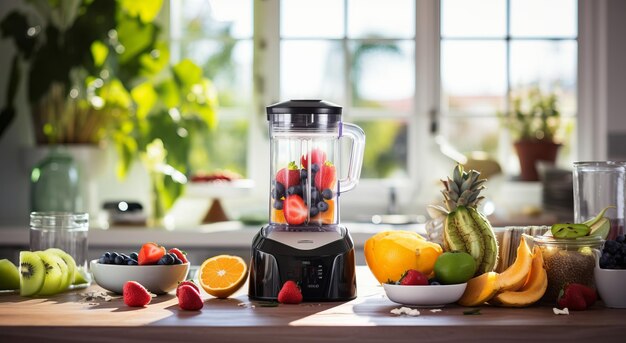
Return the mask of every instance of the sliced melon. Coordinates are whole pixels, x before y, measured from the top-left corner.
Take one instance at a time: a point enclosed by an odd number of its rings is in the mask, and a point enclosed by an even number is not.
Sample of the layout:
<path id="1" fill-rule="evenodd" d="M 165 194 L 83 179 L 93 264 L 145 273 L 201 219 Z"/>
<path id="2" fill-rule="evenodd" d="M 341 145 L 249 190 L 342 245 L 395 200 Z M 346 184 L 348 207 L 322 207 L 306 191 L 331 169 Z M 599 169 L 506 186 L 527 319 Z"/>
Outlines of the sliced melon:
<path id="1" fill-rule="evenodd" d="M 531 268 L 532 260 L 532 253 L 526 241 L 525 237 L 522 236 L 517 249 L 517 254 L 515 262 L 511 265 L 503 272 L 497 275 L 496 282 L 498 291 L 515 291 L 521 288 L 527 280 Z"/>
<path id="2" fill-rule="evenodd" d="M 471 279 L 468 282 L 464 293 L 458 303 L 463 306 L 476 306 L 481 305 L 492 298 L 498 292 L 497 283 L 497 272 L 487 272 Z"/>

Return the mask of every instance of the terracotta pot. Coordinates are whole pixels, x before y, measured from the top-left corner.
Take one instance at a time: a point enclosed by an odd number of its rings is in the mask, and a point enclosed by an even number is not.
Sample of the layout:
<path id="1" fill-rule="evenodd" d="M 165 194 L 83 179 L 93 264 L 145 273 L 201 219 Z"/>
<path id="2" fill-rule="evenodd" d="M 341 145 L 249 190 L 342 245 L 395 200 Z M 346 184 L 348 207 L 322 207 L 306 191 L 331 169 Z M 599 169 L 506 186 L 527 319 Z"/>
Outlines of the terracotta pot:
<path id="1" fill-rule="evenodd" d="M 537 140 L 522 140 L 514 143 L 515 148 L 520 162 L 521 172 L 521 181 L 538 181 L 539 177 L 536 165 L 537 161 L 545 161 L 553 164 L 556 160 L 557 154 L 561 144 L 555 143 L 551 141 Z"/>

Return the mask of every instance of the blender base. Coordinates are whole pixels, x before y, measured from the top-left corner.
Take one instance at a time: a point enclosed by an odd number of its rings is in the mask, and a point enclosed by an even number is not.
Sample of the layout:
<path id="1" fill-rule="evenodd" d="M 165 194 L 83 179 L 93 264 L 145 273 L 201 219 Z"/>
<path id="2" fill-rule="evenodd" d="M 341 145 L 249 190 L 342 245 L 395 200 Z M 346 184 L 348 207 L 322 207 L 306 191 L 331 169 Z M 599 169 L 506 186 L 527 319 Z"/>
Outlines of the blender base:
<path id="1" fill-rule="evenodd" d="M 252 246 L 252 258 L 250 266 L 249 285 L 249 298 L 256 300 L 276 301 L 279 292 L 285 281 L 294 280 L 300 287 L 305 302 L 341 301 L 351 300 L 356 297 L 355 255 L 353 240 L 344 226 L 336 225 L 301 228 L 294 230 L 283 226 L 270 224 L 262 228 L 254 238 Z"/>

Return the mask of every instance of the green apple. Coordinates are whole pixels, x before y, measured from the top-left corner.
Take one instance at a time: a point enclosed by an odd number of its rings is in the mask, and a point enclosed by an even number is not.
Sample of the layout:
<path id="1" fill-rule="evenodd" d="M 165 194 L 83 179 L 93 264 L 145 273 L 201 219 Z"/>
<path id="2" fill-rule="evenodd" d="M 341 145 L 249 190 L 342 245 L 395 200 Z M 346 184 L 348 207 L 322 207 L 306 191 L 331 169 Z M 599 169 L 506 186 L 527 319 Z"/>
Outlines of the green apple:
<path id="1" fill-rule="evenodd" d="M 440 255 L 435 262 L 434 271 L 436 279 L 443 284 L 458 284 L 467 282 L 471 278 L 473 277 L 477 267 L 475 260 L 471 255 L 465 252 L 455 251 L 453 252 L 446 252 Z"/>
<path id="2" fill-rule="evenodd" d="M 2 259 L 0 262 L 0 290 L 16 290 L 20 288 L 20 275 L 19 271 L 15 265 L 10 261 L 6 259 Z"/>

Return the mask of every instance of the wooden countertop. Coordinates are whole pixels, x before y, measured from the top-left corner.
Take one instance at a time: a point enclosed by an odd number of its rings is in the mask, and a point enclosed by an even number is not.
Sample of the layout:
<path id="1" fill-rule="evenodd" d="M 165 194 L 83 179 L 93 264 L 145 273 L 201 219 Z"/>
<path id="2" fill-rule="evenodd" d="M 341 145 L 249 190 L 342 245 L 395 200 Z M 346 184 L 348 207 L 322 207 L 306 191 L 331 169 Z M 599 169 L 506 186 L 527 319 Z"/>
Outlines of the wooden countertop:
<path id="1" fill-rule="evenodd" d="M 500 342 L 512 340 L 557 341 L 569 342 L 600 339 L 604 342 L 616 341 L 623 342 L 626 309 L 607 309 L 600 303 L 585 311 L 573 312 L 569 315 L 554 315 L 550 306 L 537 306 L 521 309 L 482 306 L 480 315 L 462 315 L 467 308 L 451 305 L 443 307 L 439 313 L 427 308 L 420 308 L 421 315 L 416 317 L 397 316 L 390 313 L 391 309 L 401 307 L 386 298 L 382 287 L 378 286 L 366 267 L 358 266 L 358 298 L 350 302 L 310 303 L 272 307 L 251 306 L 255 304 L 247 299 L 245 286 L 231 298 L 224 300 L 216 299 L 204 294 L 205 306 L 201 311 L 180 311 L 175 296 L 171 294 L 156 297 L 146 308 L 132 308 L 125 306 L 121 298 L 86 302 L 81 293 L 103 290 L 95 284 L 86 289 L 72 291 L 48 298 L 26 298 L 13 294 L 0 294 L 0 342 L 46 341 L 115 342 L 133 340 L 168 341 L 172 342 L 198 340 L 209 342 L 260 342 L 264 341 L 281 342 L 336 342 L 340 341 L 361 342 L 375 342 L 418 341 L 433 342 L 478 340 Z"/>

